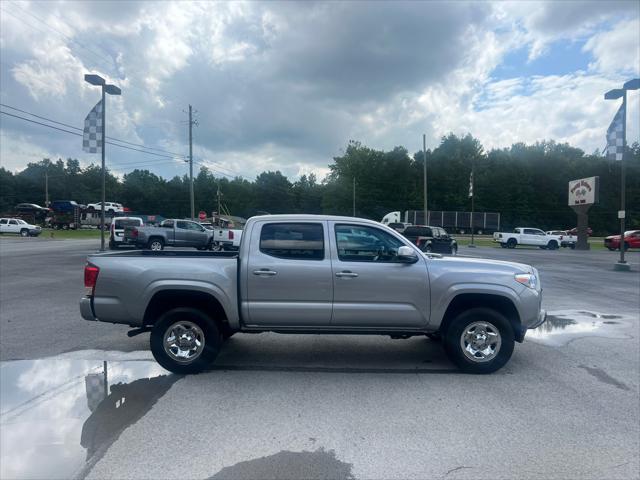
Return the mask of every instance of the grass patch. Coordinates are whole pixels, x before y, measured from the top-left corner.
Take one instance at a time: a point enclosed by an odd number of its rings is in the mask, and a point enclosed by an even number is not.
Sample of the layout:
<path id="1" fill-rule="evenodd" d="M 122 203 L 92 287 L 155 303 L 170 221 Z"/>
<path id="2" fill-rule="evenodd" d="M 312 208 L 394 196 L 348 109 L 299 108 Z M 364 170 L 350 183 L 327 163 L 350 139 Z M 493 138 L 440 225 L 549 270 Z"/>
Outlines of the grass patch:
<path id="1" fill-rule="evenodd" d="M 75 240 L 84 239 L 100 239 L 100 230 L 96 229 L 63 230 L 48 229 L 44 229 L 39 237 L 48 239 L 50 238 L 58 240 L 77 239 Z M 105 232 L 105 241 L 108 241 L 108 232 Z"/>

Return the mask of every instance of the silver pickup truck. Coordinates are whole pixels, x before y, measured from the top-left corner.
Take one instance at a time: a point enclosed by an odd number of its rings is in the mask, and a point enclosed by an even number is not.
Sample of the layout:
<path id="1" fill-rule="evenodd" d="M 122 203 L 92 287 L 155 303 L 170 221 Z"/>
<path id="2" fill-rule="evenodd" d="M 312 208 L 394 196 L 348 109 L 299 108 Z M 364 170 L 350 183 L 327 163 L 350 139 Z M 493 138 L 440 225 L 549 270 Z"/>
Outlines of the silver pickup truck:
<path id="1" fill-rule="evenodd" d="M 538 327 L 546 318 L 541 306 L 541 285 L 537 270 L 525 264 L 425 254 L 394 230 L 373 221 L 348 217 L 301 215 L 254 216 L 246 224 L 238 252 L 139 251 L 90 255 L 85 270 L 86 295 L 81 298 L 80 311 L 85 320 L 119 323 L 135 327 L 128 335 L 150 331 L 150 347 L 155 358 L 165 368 L 176 373 L 196 373 L 205 369 L 216 357 L 224 340 L 237 332 L 252 332 L 358 334 L 379 334 L 401 339 L 422 334 L 441 341 L 448 356 L 462 371 L 476 373 L 490 373 L 502 367 L 512 355 L 515 341 L 522 342 L 527 329 Z"/>
<path id="2" fill-rule="evenodd" d="M 165 246 L 184 247 L 193 247 L 202 250 L 211 249 L 213 244 L 213 232 L 207 229 L 198 223 L 193 221 L 176 219 L 167 219 L 160 223 L 159 227 L 151 226 L 142 227 L 140 226 L 129 227 L 125 228 L 124 237 L 124 243 L 133 244 L 141 248 L 146 248 L 155 251 L 163 250 Z"/>

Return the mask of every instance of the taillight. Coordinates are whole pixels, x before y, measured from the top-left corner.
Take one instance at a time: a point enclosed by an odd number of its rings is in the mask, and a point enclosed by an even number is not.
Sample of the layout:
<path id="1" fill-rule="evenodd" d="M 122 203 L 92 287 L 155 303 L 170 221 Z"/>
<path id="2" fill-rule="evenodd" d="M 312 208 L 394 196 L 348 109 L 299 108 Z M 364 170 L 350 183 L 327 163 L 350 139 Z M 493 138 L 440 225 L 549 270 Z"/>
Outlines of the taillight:
<path id="1" fill-rule="evenodd" d="M 138 237 L 139 231 L 138 233 L 138 229 L 134 227 L 131 232 L 132 237 L 134 237 L 134 238 Z"/>
<path id="2" fill-rule="evenodd" d="M 86 263 L 84 271 L 84 284 L 86 291 L 85 290 L 86 295 L 93 296 L 99 272 L 99 267 L 96 266 L 89 263 Z"/>
<path id="3" fill-rule="evenodd" d="M 235 239 L 234 238 L 234 232 L 231 230 L 229 230 L 229 234 L 228 238 L 231 240 Z"/>

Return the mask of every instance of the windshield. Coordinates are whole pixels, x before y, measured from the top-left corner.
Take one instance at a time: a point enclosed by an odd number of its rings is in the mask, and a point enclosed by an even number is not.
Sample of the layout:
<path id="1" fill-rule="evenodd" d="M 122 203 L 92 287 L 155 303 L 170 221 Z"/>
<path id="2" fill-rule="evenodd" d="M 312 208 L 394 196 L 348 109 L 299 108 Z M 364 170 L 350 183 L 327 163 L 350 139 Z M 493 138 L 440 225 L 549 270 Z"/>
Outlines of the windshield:
<path id="1" fill-rule="evenodd" d="M 114 219 L 115 228 L 122 229 L 128 227 L 134 227 L 139 226 L 142 224 L 141 220 L 135 219 L 116 219 L 115 221 Z"/>

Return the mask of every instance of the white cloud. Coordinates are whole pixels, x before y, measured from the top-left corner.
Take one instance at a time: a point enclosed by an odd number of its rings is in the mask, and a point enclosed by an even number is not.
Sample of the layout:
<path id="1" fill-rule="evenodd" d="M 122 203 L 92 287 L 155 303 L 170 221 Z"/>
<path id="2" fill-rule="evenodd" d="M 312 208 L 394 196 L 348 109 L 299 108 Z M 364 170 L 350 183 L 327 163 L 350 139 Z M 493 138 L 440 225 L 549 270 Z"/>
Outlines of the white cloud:
<path id="1" fill-rule="evenodd" d="M 98 98 L 98 90 L 84 83 L 82 75 L 88 71 L 99 73 L 123 88 L 123 96 L 108 98 L 108 135 L 176 152 L 186 152 L 187 128 L 183 111 L 190 102 L 199 112 L 194 136 L 198 158 L 223 166 L 227 174 L 241 173 L 251 179 L 263 170 L 279 170 L 292 177 L 311 172 L 324 173 L 330 160 L 352 138 L 378 149 L 405 145 L 412 152 L 421 148 L 422 133 L 426 131 L 431 147 L 450 131 L 476 134 L 488 147 L 547 139 L 570 141 L 587 151 L 603 146 L 602 136 L 615 105 L 602 101 L 602 93 L 627 79 L 628 65 L 638 65 L 638 2 L 508 2 L 486 3 L 354 2 L 350 3 L 240 2 L 104 2 L 48 2 L 20 3 L 21 10 L 8 5 L 18 18 L 2 14 L 2 102 L 77 126 Z M 82 152 L 78 138 L 3 117 L 1 160 L 14 169 L 56 151 L 85 162 L 97 159 Z M 495 69 L 509 60 L 509 53 L 526 46 L 532 58 L 556 47 L 559 41 L 580 41 L 594 61 L 580 71 L 536 77 L 523 76 L 515 66 L 513 78 L 492 79 Z M 150 168 L 165 176 L 185 173 L 184 164 L 115 148 L 108 148 L 108 158 L 120 174 L 134 167 Z M 45 24 L 24 12 L 37 15 Z"/>
<path id="2" fill-rule="evenodd" d="M 584 50 L 592 53 L 594 60 L 588 67 L 600 72 L 623 72 L 637 75 L 640 71 L 640 22 L 636 19 L 618 22 L 610 30 L 598 33 L 591 37 L 584 46 Z"/>

